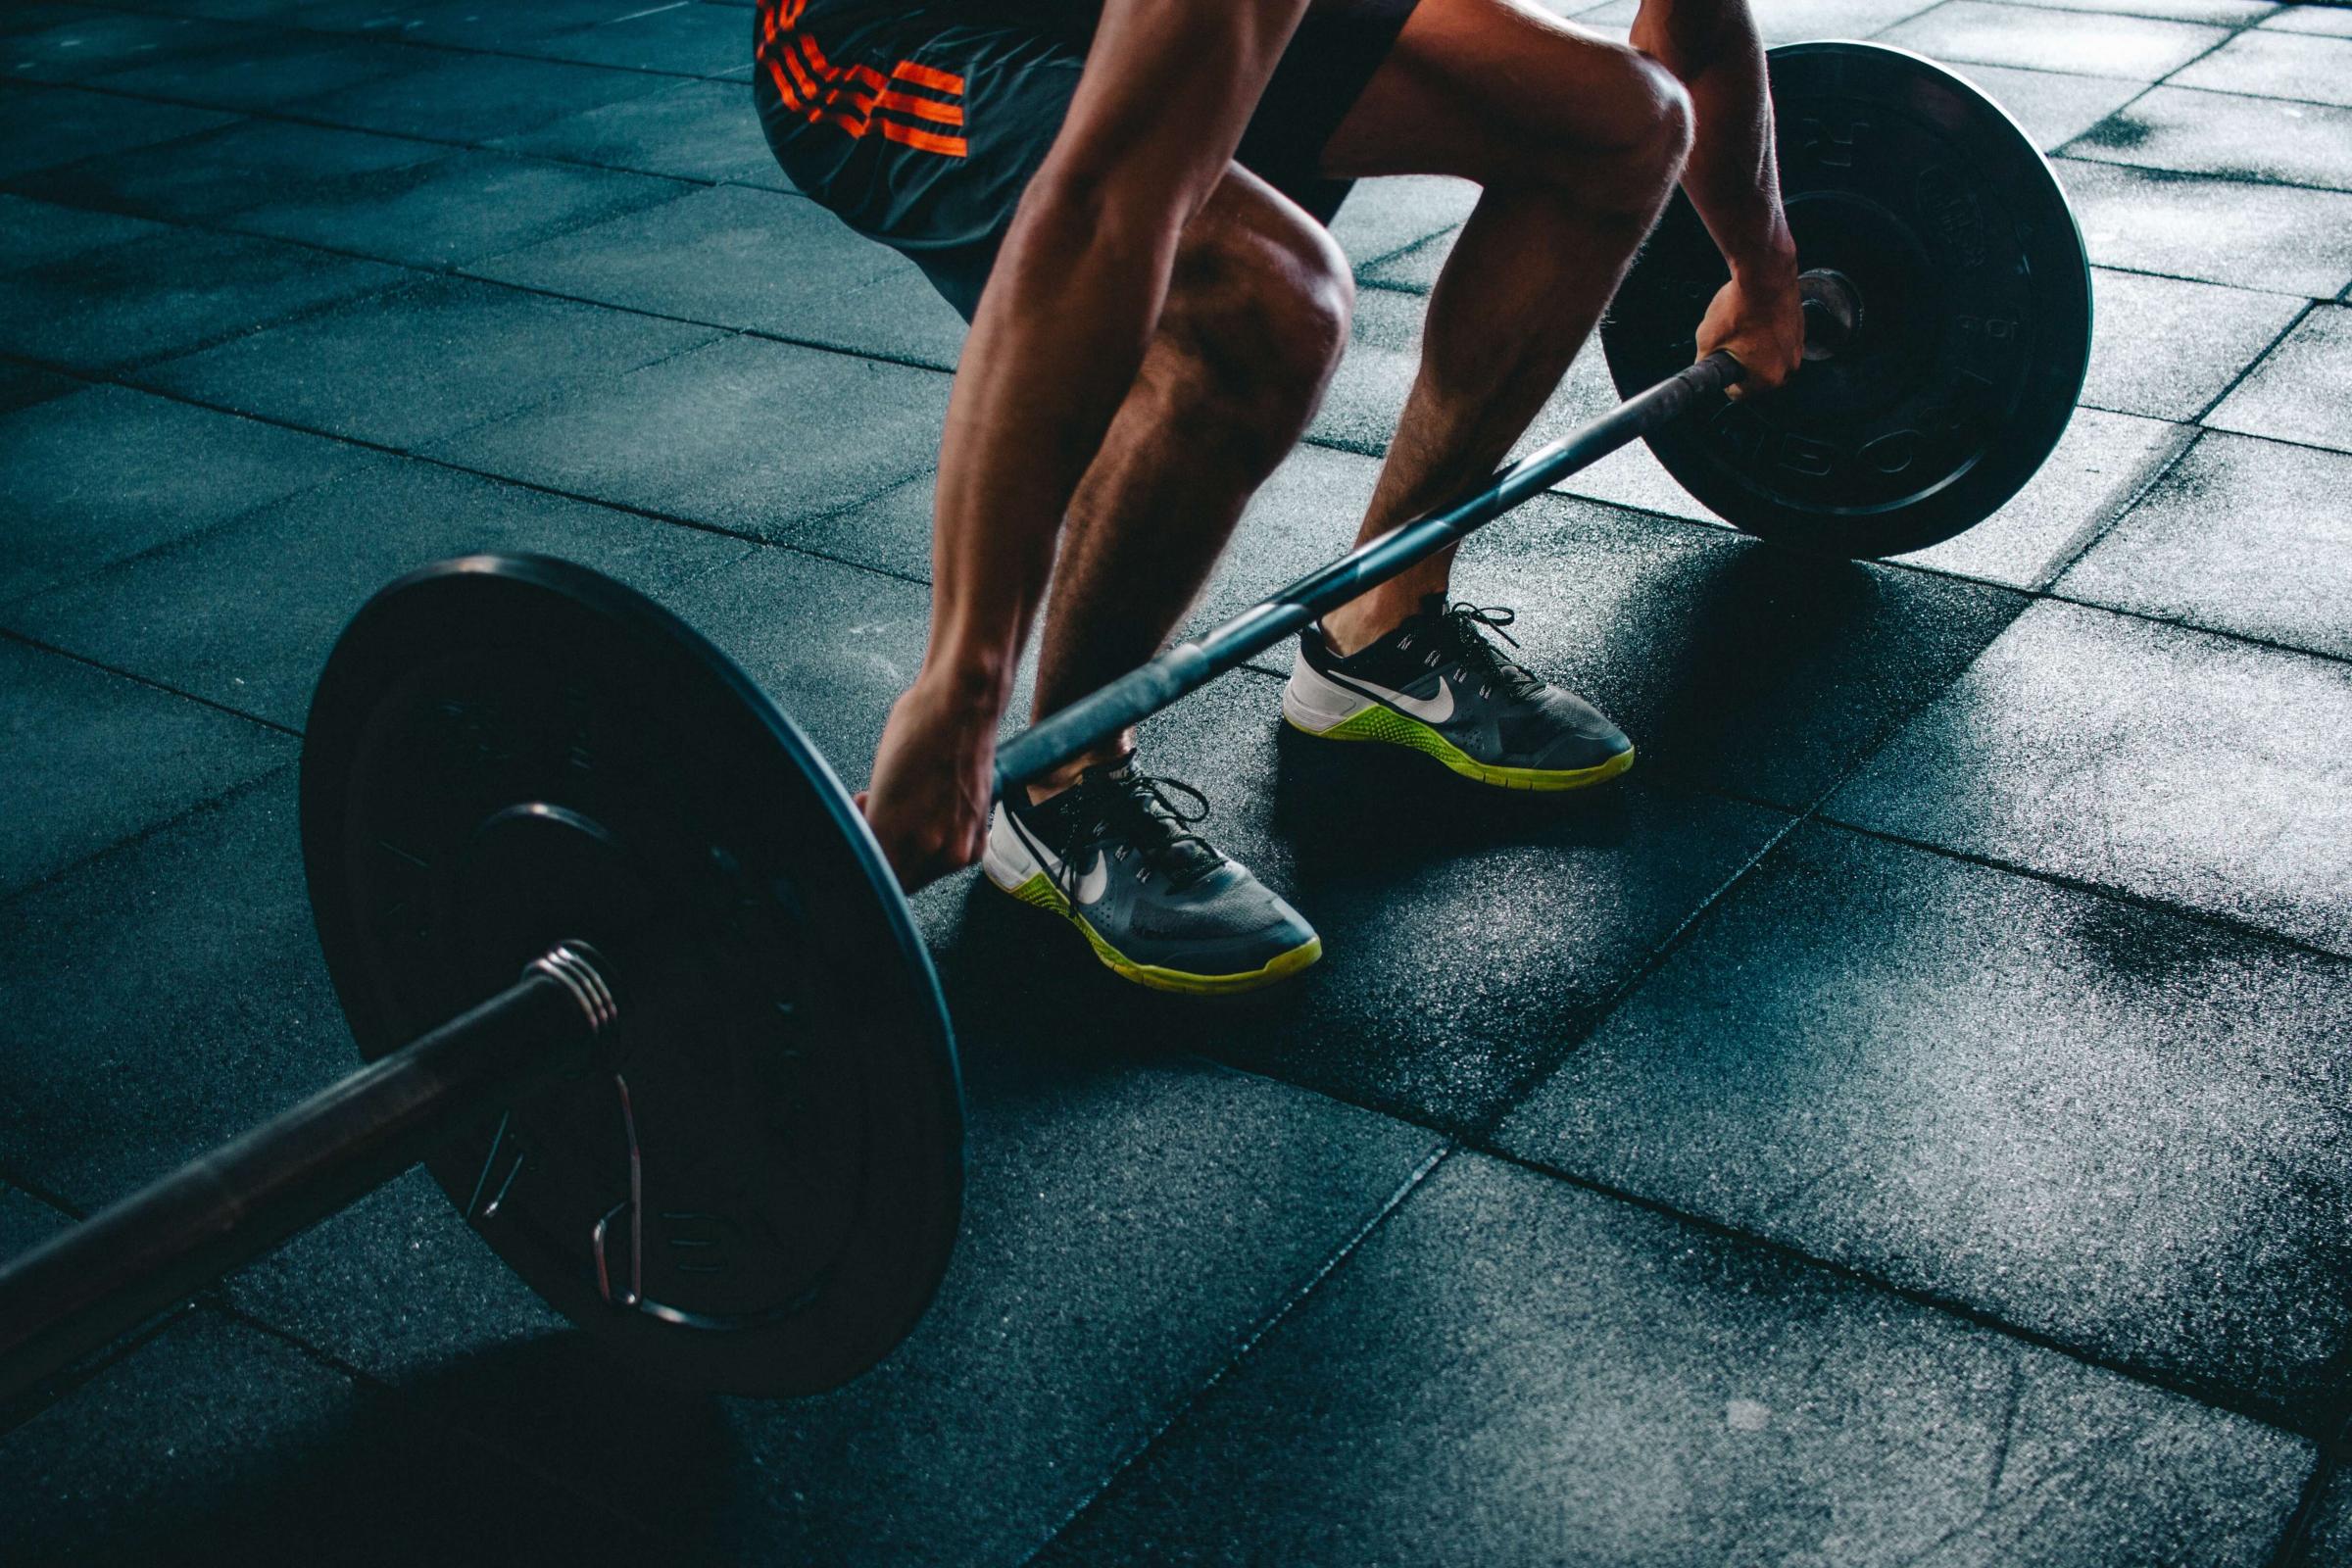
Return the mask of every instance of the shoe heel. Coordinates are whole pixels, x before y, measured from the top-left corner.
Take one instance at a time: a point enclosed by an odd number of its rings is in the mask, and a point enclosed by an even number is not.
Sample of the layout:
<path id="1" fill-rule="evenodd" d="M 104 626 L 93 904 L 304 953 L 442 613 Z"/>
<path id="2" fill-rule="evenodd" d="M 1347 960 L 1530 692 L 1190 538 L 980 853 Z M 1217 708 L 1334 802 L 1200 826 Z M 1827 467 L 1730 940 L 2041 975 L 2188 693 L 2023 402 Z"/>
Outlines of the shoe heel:
<path id="1" fill-rule="evenodd" d="M 1323 678 L 1309 666 L 1300 663 L 1286 684 L 1282 701 L 1283 717 L 1293 726 L 1313 735 L 1323 736 L 1373 705 L 1371 701 Z"/>

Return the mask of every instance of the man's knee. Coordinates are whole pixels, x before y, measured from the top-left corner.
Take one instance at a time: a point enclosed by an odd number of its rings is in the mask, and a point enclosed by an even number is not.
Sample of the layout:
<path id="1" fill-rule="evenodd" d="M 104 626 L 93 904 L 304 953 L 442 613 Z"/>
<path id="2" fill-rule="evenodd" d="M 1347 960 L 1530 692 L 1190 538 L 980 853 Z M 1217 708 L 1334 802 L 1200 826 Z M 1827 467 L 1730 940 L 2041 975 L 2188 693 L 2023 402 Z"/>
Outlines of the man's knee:
<path id="1" fill-rule="evenodd" d="M 1186 349 L 1194 395 L 1231 416 L 1234 423 L 1261 430 L 1285 450 L 1310 417 L 1348 343 L 1353 304 L 1353 280 L 1345 256 L 1326 231 L 1302 216 L 1284 213 L 1276 220 L 1226 223 L 1211 241 L 1181 252 L 1162 324 Z"/>
<path id="2" fill-rule="evenodd" d="M 1692 140 L 1693 116 L 1690 95 L 1680 80 L 1652 58 L 1627 47 L 1608 45 L 1597 60 L 1586 59 L 1575 75 L 1582 89 L 1569 113 L 1524 115 L 1500 129 L 1522 152 L 1512 163 L 1509 175 L 1519 182 L 1555 185 L 1581 204 L 1604 211 L 1649 215 L 1680 176 Z"/>

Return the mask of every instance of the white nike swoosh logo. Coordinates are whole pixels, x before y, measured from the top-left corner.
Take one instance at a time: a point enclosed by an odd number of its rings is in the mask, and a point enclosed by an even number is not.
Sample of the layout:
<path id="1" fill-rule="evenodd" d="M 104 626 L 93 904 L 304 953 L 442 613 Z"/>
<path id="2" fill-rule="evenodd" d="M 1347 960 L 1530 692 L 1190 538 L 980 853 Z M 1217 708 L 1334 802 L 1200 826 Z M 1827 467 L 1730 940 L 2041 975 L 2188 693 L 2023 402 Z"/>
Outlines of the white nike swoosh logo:
<path id="1" fill-rule="evenodd" d="M 1440 724 L 1451 717 L 1455 706 L 1450 684 L 1441 677 L 1435 697 L 1419 698 L 1349 677 L 1338 677 L 1340 683 L 1374 697 L 1431 724 Z"/>
<path id="2" fill-rule="evenodd" d="M 1108 857 L 1098 852 L 1091 866 L 1077 880 L 1070 894 L 1076 905 L 1090 906 L 1099 903 L 1108 889 Z M 1016 834 L 1057 887 L 1061 885 L 1066 867 L 1062 861 L 1046 850 L 1015 821 L 1011 824 Z"/>

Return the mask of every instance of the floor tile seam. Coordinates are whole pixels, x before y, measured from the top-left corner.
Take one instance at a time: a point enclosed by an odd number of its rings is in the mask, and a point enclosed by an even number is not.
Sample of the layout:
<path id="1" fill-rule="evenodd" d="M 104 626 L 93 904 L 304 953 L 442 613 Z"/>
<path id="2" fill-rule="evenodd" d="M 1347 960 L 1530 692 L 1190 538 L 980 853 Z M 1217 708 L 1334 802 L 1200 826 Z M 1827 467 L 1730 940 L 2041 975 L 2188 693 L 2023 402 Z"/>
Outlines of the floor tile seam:
<path id="1" fill-rule="evenodd" d="M 152 677 L 74 651 L 8 626 L 0 626 L 0 641 L 12 642 L 151 690 L 240 720 L 282 738 L 300 739 L 303 731 L 272 719 L 174 686 Z"/>
<path id="2" fill-rule="evenodd" d="M 2053 589 L 2036 594 L 2038 600 L 2071 608 L 2116 615 L 2163 628 L 2198 633 L 2252 648 L 2335 664 L 2352 665 L 2352 655 L 2300 645 L 2203 622 L 2187 614 L 2171 614 L 2111 605 L 2098 601 L 2058 592 Z"/>
<path id="3" fill-rule="evenodd" d="M 2036 581 L 2025 591 L 2037 600 L 2046 599 L 2057 582 L 2166 482 L 2204 437 L 2203 427 L 2170 420 L 2164 421 L 2174 432 L 2188 430 L 2186 440 L 2174 435 L 2175 449 L 2140 475 L 2122 503 L 2103 508 L 2069 536 L 2062 558 L 2038 576 Z"/>
<path id="4" fill-rule="evenodd" d="M 2267 13 L 2250 21 L 2238 22 L 2217 22 L 2195 21 L 2175 16 L 2145 15 L 2124 11 L 2087 10 L 2083 8 L 2041 4 L 2034 0 L 1979 0 L 1979 3 L 1996 4 L 2007 10 L 2034 11 L 2080 18 L 2120 17 L 2131 20 L 2163 22 L 2184 26 L 2227 29 L 2231 35 L 2258 26 L 2274 13 Z"/>
<path id="5" fill-rule="evenodd" d="M 612 1505 L 605 1494 L 587 1488 L 492 1439 L 491 1435 L 445 1418 L 410 1395 L 404 1388 L 352 1362 L 264 1315 L 235 1304 L 222 1288 L 236 1271 L 205 1287 L 194 1299 L 193 1309 L 232 1322 L 280 1344 L 322 1368 L 395 1401 L 412 1416 L 470 1447 L 479 1449 L 531 1475 L 576 1502 L 588 1505 L 606 1522 L 622 1526 L 633 1536 L 651 1535 L 645 1527 Z"/>
<path id="6" fill-rule="evenodd" d="M 1473 1145 L 1490 1141 L 1496 1129 L 1546 1084 L 1603 1029 L 1611 1016 L 1696 937 L 1698 930 L 1803 824 L 1805 817 L 1781 807 L 1741 802 L 1783 818 L 1762 844 L 1725 876 L 1668 931 L 1654 941 L 1630 972 L 1579 1014 L 1544 1063 L 1521 1074 L 1480 1115 L 1465 1122 L 1457 1135 Z M 1698 785 L 1689 793 L 1724 799 L 1720 793 Z M 1674 785 L 1661 786 L 1674 794 Z"/>
<path id="7" fill-rule="evenodd" d="M 682 528 L 763 549 L 779 550 L 883 578 L 928 588 L 929 581 L 867 563 L 705 521 L 459 463 L 444 457 L 321 428 L 199 398 L 183 392 L 83 371 L 71 372 L 96 385 L 113 385 L 213 413 L 228 415 L 382 456 L 419 464 L 619 514 Z M 825 521 L 857 511 L 906 480 L 900 479 L 835 507 L 794 516 L 795 526 Z M 635 368 L 640 370 L 725 340 L 725 334 Z M 540 409 L 565 394 L 559 392 L 514 414 Z M 515 416 L 507 414 L 466 428 L 481 428 Z M 0 636 L 30 640 L 0 625 Z M 9 610 L 29 602 L 29 598 L 0 609 L 0 618 Z M 231 521 L 250 521 L 252 512 Z M 209 701 L 176 691 L 194 701 Z"/>
<path id="8" fill-rule="evenodd" d="M 117 380 L 132 373 L 222 347 L 258 333 L 300 324 L 332 312 L 372 301 L 384 295 L 436 277 L 432 270 L 305 243 L 174 221 L 166 226 L 229 239 L 256 239 L 407 274 L 354 292 L 311 301 L 256 321 L 249 321 L 176 345 L 163 354 L 128 359 L 104 368 L 42 357 L 18 351 L 0 357 L 84 379 Z M 103 209 L 73 209 L 115 216 L 129 216 Z M 120 244 L 136 245 L 161 236 L 145 236 Z"/>
<path id="9" fill-rule="evenodd" d="M 271 765 L 221 791 L 172 810 L 95 849 L 74 857 L 21 887 L 0 892 L 0 909 L 6 909 L 24 903 L 72 875 L 76 875 L 117 853 L 130 851 L 209 811 L 226 808 L 240 802 L 244 796 L 274 784 L 280 777 L 299 768 L 300 760 L 299 756 Z"/>
<path id="10" fill-rule="evenodd" d="M 2345 969 L 2348 982 L 2352 980 L 2352 950 L 2337 950 L 2316 941 L 2221 911 L 2176 902 L 2119 885 L 2052 871 L 2028 864 L 1858 822 L 1830 812 L 1826 806 L 1805 819 L 1808 823 L 2000 873 L 2211 930 L 2241 940 L 2291 952 Z"/>
<path id="11" fill-rule="evenodd" d="M 2319 1512 L 2332 1479 L 2341 1469 L 2340 1459 L 2324 1446 L 2301 1489 L 2295 1510 L 2291 1513 L 2267 1560 L 2271 1568 L 2294 1568 L 2306 1559 L 2305 1549 L 2317 1525 Z"/>
<path id="12" fill-rule="evenodd" d="M 2194 421 L 2203 429 L 2222 428 L 2206 423 L 2220 409 L 2280 347 L 2297 330 L 2316 314 L 2327 307 L 2327 302 L 2312 300 L 2291 318 L 2230 379 L 2223 389 L 2199 409 Z M 2291 440 L 2283 443 L 2323 451 L 2338 450 Z M 2227 432 L 2239 435 L 2245 432 Z"/>
<path id="13" fill-rule="evenodd" d="M 0 1438 L 5 1438 L 71 1398 L 74 1395 L 196 1314 L 200 1309 L 191 1298 L 175 1303 L 83 1358 L 45 1379 L 25 1393 L 0 1406 Z"/>
<path id="14" fill-rule="evenodd" d="M 839 343 L 826 343 L 815 338 L 800 338 L 759 326 L 743 326 L 729 322 L 717 322 L 691 315 L 678 315 L 586 294 L 568 294 L 564 291 L 472 271 L 468 269 L 558 240 L 563 240 L 612 220 L 659 210 L 691 198 L 695 190 L 714 190 L 720 186 L 730 186 L 735 181 L 695 181 L 673 174 L 639 174 L 631 170 L 606 170 L 612 174 L 634 174 L 639 178 L 653 178 L 694 188 L 663 202 L 657 202 L 606 219 L 591 219 L 576 228 L 567 228 L 496 256 L 479 256 L 471 261 L 399 261 L 375 252 L 364 252 L 315 240 L 297 240 L 256 228 L 237 228 L 232 220 L 246 215 L 241 212 L 226 212 L 211 219 L 187 219 L 183 217 L 163 217 L 121 207 L 87 207 L 12 190 L 12 194 L 74 212 L 95 212 L 106 217 L 125 217 L 172 228 L 220 237 L 224 240 L 258 240 L 333 257 L 342 261 L 363 261 L 370 266 L 384 266 L 415 274 L 365 292 L 302 308 L 294 313 L 247 326 L 239 326 L 220 338 L 207 338 L 194 346 L 183 346 L 153 360 L 132 360 L 122 367 L 122 371 L 148 369 L 211 350 L 257 333 L 294 324 L 319 315 L 375 299 L 398 289 L 410 289 L 436 279 L 455 279 L 489 289 L 503 289 L 510 294 L 528 294 L 536 299 L 552 299 L 572 306 L 585 306 L 592 311 L 611 311 L 615 315 L 631 315 L 651 322 L 669 322 L 674 326 L 698 326 L 720 336 L 755 338 L 763 343 L 781 343 L 788 348 L 802 348 L 847 360 L 864 360 L 872 365 L 891 365 L 898 369 L 913 369 L 953 378 L 955 371 L 933 362 L 867 348 L 842 348 Z M 39 360 L 15 353 L 0 353 L 0 360 L 16 360 L 47 369 L 59 369 L 73 373 L 89 373 L 86 367 L 68 365 L 62 360 Z M 740 186 L 745 190 L 763 190 L 793 203 L 810 199 L 792 190 L 770 190 L 764 186 Z M 630 373 L 678 356 L 664 355 L 661 360 L 650 360 L 622 373 Z M 534 160 L 532 153 L 508 153 L 513 158 Z M 453 430 L 446 435 L 458 435 L 478 425 L 465 425 L 461 430 Z M 696 348 L 708 348 L 717 337 L 704 343 L 696 343 Z M 475 148 L 475 151 L 501 151 L 501 148 Z M 139 244 L 140 240 L 124 240 L 123 244 Z M 563 163 L 563 160 L 543 160 L 543 163 Z M 68 6 L 78 0 L 64 0 Z M 138 390 L 156 390 L 142 385 Z"/>
<path id="15" fill-rule="evenodd" d="M 2098 158 L 2086 158 L 2060 150 L 2045 155 L 2050 162 L 2089 168 L 2132 169 L 2184 182 L 2195 180 L 2253 189 L 2275 189 L 2293 190 L 2342 197 L 2352 194 L 2352 187 L 2312 183 L 2271 176 L 2258 176 L 2242 172 L 2226 173 Z M 2282 293 L 2286 291 L 2249 288 L 2248 292 Z M 2139 270 L 2132 268 L 2109 268 L 2115 270 Z M 2320 296 L 2303 295 L 2290 297 L 2316 298 Z M 2193 279 L 2208 282 L 2213 279 Z"/>
<path id="16" fill-rule="evenodd" d="M 651 67 L 619 66 L 556 56 L 394 35 L 381 30 L 341 30 L 313 27 L 277 18 L 267 20 L 205 18 L 170 12 L 122 9 L 94 0 L 60 0 L 82 9 L 120 16 L 211 22 L 218 24 L 276 34 L 342 42 L 387 44 L 447 55 L 469 55 L 578 67 L 630 76 L 656 76 L 686 80 L 715 80 L 730 79 L 700 73 Z M 154 64 L 171 64 L 173 60 L 200 61 L 215 53 L 226 53 L 239 46 L 229 42 L 219 47 L 155 62 L 105 68 L 107 72 L 138 70 Z M 590 23 L 550 35 L 559 39 L 605 24 Z M 745 57 L 753 56 L 747 27 Z M 406 72 L 375 79 L 392 82 Z M 44 84 L 80 85 L 74 81 L 53 81 Z M 429 65 L 418 65 L 416 71 L 432 69 Z M 741 61 L 729 71 L 742 70 Z"/>
<path id="17" fill-rule="evenodd" d="M 2200 86 L 2194 83 L 2173 81 L 2172 77 L 2211 56 L 2211 50 L 2149 85 L 2144 91 L 2110 115 L 2122 113 L 2155 90 L 2162 89 L 2192 94 L 2203 97 L 2238 99 L 2254 103 L 2278 103 L 2340 111 L 2352 119 L 2352 106 L 2337 100 L 2306 98 L 2286 93 L 2247 91 L 2240 89 Z"/>
<path id="18" fill-rule="evenodd" d="M 1898 1298 L 1929 1311 L 2213 1410 L 2251 1421 L 2320 1449 L 2327 1438 L 2289 1413 L 2284 1400 L 2269 1401 L 2250 1392 L 2223 1382 L 2172 1374 L 2146 1364 L 2108 1354 L 2008 1319 L 1966 1298 L 1903 1283 L 1857 1264 L 1812 1251 L 1796 1244 L 1560 1165 L 1552 1164 L 1483 1139 L 1464 1139 L 1461 1152 L 1498 1161 L 1592 1195 L 1636 1207 L 1735 1245 Z"/>
<path id="19" fill-rule="evenodd" d="M 2129 168 L 2163 173 L 2192 176 L 2249 188 L 2297 190 L 2341 196 L 2352 195 L 2352 174 L 2348 174 L 2342 183 L 2326 184 L 2272 175 L 2260 175 L 2242 170 L 2224 173 L 2150 162 L 2135 158 L 2090 156 L 2064 150 L 2048 156 L 2074 164 L 2089 164 L 2115 168 Z M 2070 149 L 2082 138 L 2078 137 L 2064 145 Z M 2347 110 L 2347 119 L 2352 122 L 2352 110 Z"/>
<path id="20" fill-rule="evenodd" d="M 24 1179 L 13 1160 L 0 1160 L 0 1190 L 14 1190 L 35 1202 L 53 1211 L 70 1224 L 77 1223 L 86 1218 L 91 1211 L 70 1201 L 63 1195 L 42 1182 Z M 10 1259 L 0 1256 L 0 1264 Z"/>
<path id="21" fill-rule="evenodd" d="M 2238 282 L 2221 282 L 2209 277 L 2200 277 L 2119 262 L 2093 262 L 2094 270 L 2115 272 L 2141 278 L 2189 284 L 2275 299 L 2289 299 L 2311 304 L 2331 303 L 2336 296 L 2255 286 Z M 2090 160 L 2067 159 L 2068 163 L 2087 168 L 2132 169 L 2145 172 L 2181 177 L 2177 171 L 2146 169 L 2142 166 L 2113 164 Z M 2194 176 L 2225 184 L 2235 182 L 2216 176 Z M 2133 411 L 2123 410 L 2108 412 L 2130 413 Z"/>
<path id="22" fill-rule="evenodd" d="M 173 228 L 230 238 L 255 239 L 352 261 L 386 267 L 416 275 L 356 295 L 306 307 L 293 314 L 232 330 L 226 335 L 151 360 L 134 361 L 122 368 L 123 372 L 152 368 L 264 331 L 297 323 L 310 318 L 381 297 L 385 293 L 434 280 L 452 280 L 650 319 L 710 330 L 721 336 L 746 337 L 837 357 L 954 377 L 955 371 L 932 362 L 877 351 L 855 349 L 814 339 L 798 337 L 760 328 L 705 319 L 487 275 L 466 269 L 559 239 L 567 238 L 622 217 L 660 211 L 700 191 L 738 184 L 730 181 L 704 182 L 673 175 L 623 171 L 609 171 L 694 187 L 670 199 L 608 218 L 592 220 L 508 252 L 459 263 L 419 263 L 233 225 L 232 220 L 245 213 L 221 214 L 211 220 L 159 216 L 113 207 L 85 206 L 13 192 L 52 206 L 108 216 L 128 217 Z M 88 375 L 88 368 L 18 354 L 0 353 L 0 358 Z M 739 186 L 790 201 L 808 201 L 804 195 L 760 186 Z M 528 161 L 562 162 L 491 148 L 475 148 Z M 672 354 L 634 368 L 627 374 L 676 356 Z"/>
<path id="23" fill-rule="evenodd" d="M 1248 1331 L 1222 1362 L 1168 1410 L 1167 1414 L 1116 1458 L 1099 1481 L 1052 1526 L 1022 1561 L 1025 1568 L 1045 1553 L 1054 1542 L 1106 1499 L 1125 1476 L 1137 1469 L 1150 1453 L 1262 1345 L 1266 1339 L 1280 1329 L 1327 1280 L 1340 1270 L 1460 1147 L 1448 1137 L 1415 1166 L 1375 1211 L 1276 1306 Z"/>
<path id="24" fill-rule="evenodd" d="M 37 87 L 65 90 L 81 90 L 123 101 L 198 110 L 230 116 L 233 121 L 260 121 L 420 143 L 452 150 L 503 153 L 519 157 L 547 158 L 541 154 L 524 154 L 497 145 L 498 141 L 536 133 L 557 122 L 550 122 L 485 141 L 432 136 L 410 130 L 393 131 L 288 112 L 284 107 L 232 108 L 198 100 L 106 87 L 102 80 L 27 83 Z M 193 137 L 229 129 L 230 125 L 220 125 L 169 138 L 164 142 L 120 150 L 124 153 L 142 152 Z M 0 183 L 13 183 L 84 161 L 78 157 L 15 175 Z M 718 183 L 693 180 L 687 176 L 648 173 L 648 177 L 671 178 L 686 183 Z M 594 105 L 573 114 L 587 113 L 612 105 Z M 87 158 L 119 156 L 108 153 L 83 155 Z M 79 4 L 83 0 L 59 0 L 59 3 Z M 711 80 L 719 78 L 688 77 L 683 80 Z M 550 162 L 573 162 L 549 157 Z M 557 116 L 558 121 L 572 117 Z"/>

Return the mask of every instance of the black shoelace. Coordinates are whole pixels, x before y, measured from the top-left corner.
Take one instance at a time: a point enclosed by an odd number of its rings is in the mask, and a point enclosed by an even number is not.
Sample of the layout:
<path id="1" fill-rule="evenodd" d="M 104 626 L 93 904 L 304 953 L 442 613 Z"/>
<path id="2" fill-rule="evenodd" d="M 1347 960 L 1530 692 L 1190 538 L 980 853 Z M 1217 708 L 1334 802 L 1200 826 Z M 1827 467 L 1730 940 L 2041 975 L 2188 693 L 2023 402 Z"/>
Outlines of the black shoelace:
<path id="1" fill-rule="evenodd" d="M 1489 629 L 1515 649 L 1520 646 L 1505 628 L 1515 623 L 1515 610 L 1503 607 L 1481 607 L 1458 602 L 1441 613 L 1461 664 L 1490 685 L 1500 686 L 1514 697 L 1529 697 L 1545 683 L 1504 655 L 1483 635 Z"/>
<path id="2" fill-rule="evenodd" d="M 1223 858 L 1203 837 L 1190 830 L 1209 816 L 1208 801 L 1199 790 L 1177 779 L 1148 775 L 1134 769 L 1131 756 L 1111 767 L 1085 771 L 1065 808 L 1069 822 L 1058 857 L 1064 895 L 1074 903 L 1080 851 L 1113 837 L 1123 840 L 1113 857 L 1123 861 L 1131 852 L 1144 857 L 1146 881 L 1154 872 L 1167 876 L 1170 887 L 1181 888 L 1213 870 Z M 1189 812 L 1169 796 L 1170 790 L 1191 801 Z"/>

